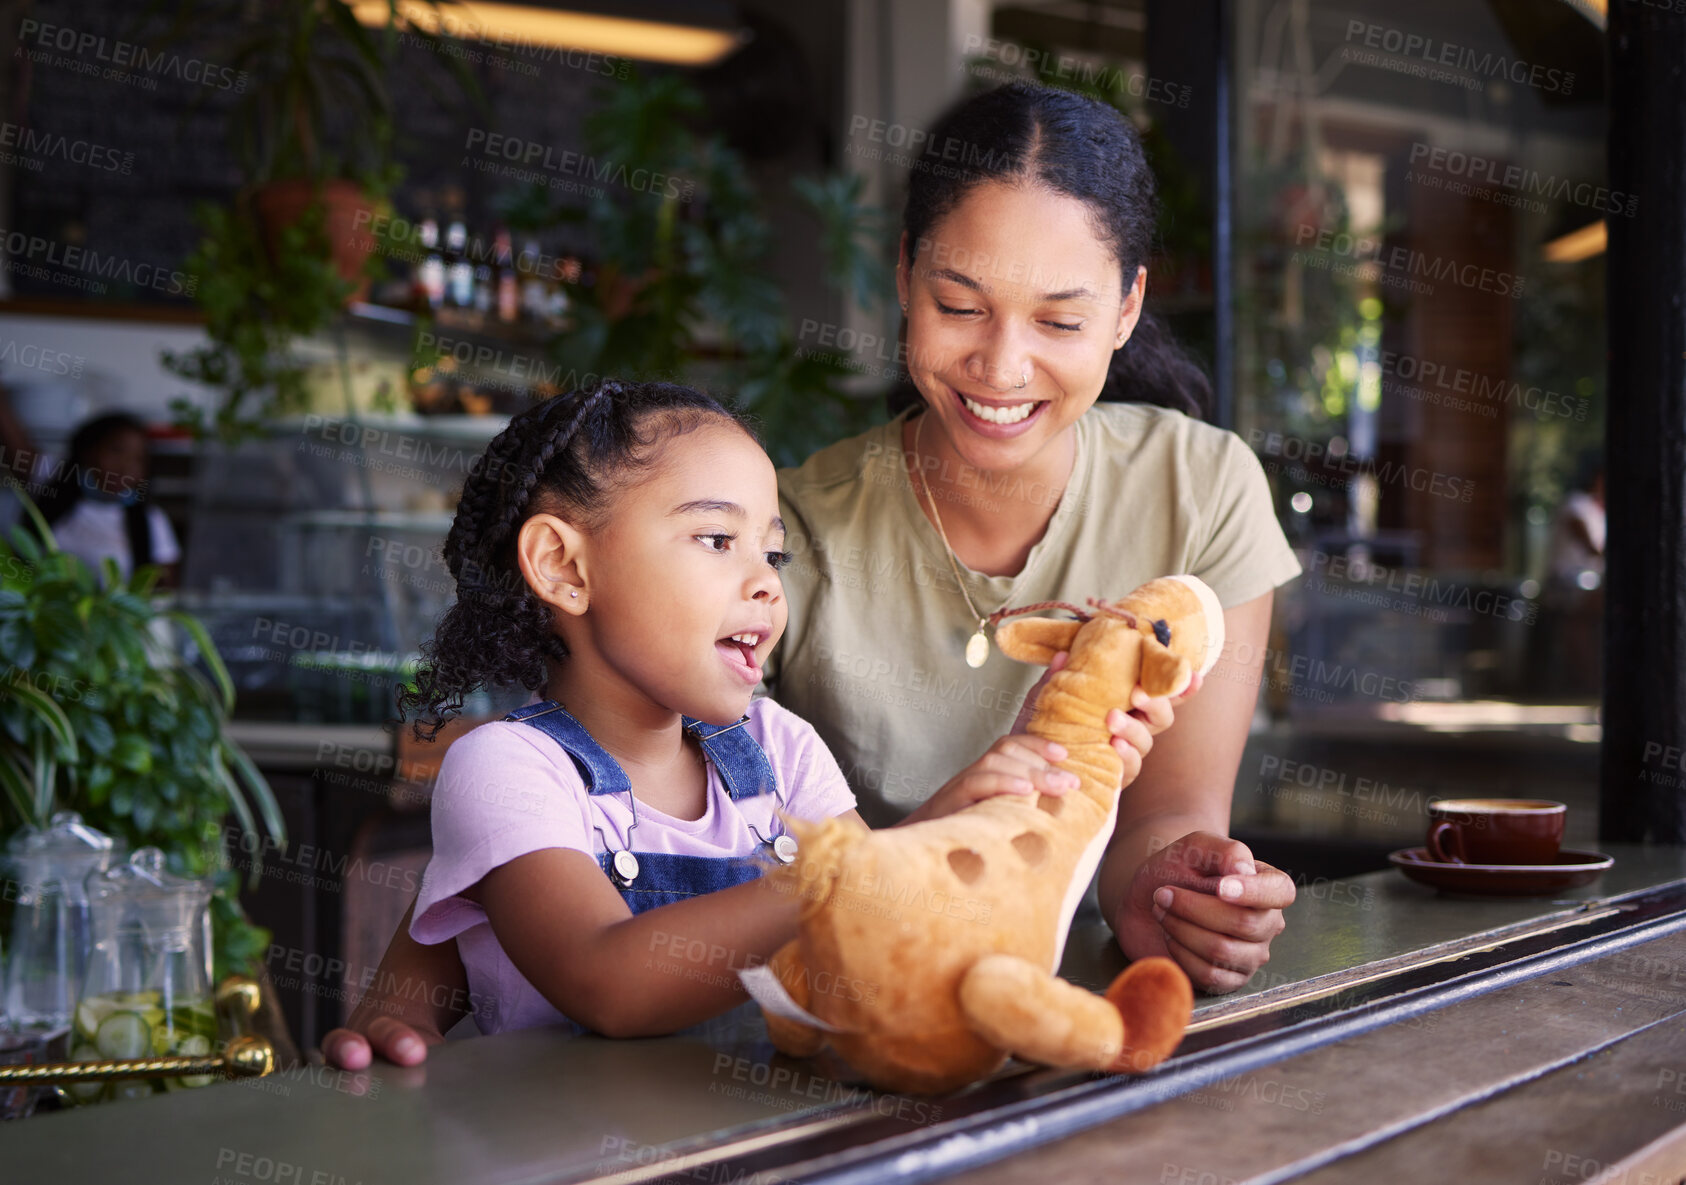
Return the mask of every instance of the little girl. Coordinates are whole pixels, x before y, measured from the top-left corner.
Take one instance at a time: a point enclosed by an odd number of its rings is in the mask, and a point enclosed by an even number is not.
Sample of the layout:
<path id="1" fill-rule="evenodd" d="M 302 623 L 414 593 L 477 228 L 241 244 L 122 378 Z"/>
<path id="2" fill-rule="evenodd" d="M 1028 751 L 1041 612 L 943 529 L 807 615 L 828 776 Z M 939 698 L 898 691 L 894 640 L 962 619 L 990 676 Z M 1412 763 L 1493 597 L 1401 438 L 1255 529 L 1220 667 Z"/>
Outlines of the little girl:
<path id="1" fill-rule="evenodd" d="M 788 615 L 777 570 L 786 559 L 774 467 L 743 420 L 709 397 L 679 385 L 608 382 L 527 409 L 491 443 L 469 477 L 443 551 L 459 596 L 440 621 L 415 687 L 399 701 L 431 738 L 475 687 L 517 685 L 538 690 L 536 702 L 455 740 L 442 762 L 432 799 L 433 853 L 416 902 L 383 962 L 381 982 L 402 982 L 408 954 L 455 938 L 467 989 L 483 1033 L 562 1021 L 614 1037 L 674 1032 L 733 1007 L 747 997 L 731 971 L 764 960 L 795 933 L 799 904 L 760 876 L 768 861 L 794 855 L 777 813 L 813 820 L 845 815 L 864 828 L 837 763 L 809 725 L 769 699 L 751 697 Z M 937 817 L 995 793 L 1066 792 L 1078 779 L 1050 764 L 1067 756 L 1060 745 L 1021 735 L 1006 737 L 906 820 Z M 421 1044 L 404 1024 L 436 1041 L 433 1018 L 393 1000 L 366 999 L 350 1022 L 403 1062 L 420 1058 Z M 368 1063 L 361 1035 L 337 1029 L 322 1043 L 329 1060 L 352 1069 Z M 708 966 L 687 967 L 669 952 L 708 950 Z"/>

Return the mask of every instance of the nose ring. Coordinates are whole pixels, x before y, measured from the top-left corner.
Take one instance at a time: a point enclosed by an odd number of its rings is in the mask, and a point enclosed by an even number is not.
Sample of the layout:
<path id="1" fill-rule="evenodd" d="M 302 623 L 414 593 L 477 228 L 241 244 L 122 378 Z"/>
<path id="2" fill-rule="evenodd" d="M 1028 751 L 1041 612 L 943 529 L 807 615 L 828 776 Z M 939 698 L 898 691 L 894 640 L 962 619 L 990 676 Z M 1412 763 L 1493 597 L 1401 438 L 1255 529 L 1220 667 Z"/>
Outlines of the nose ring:
<path id="1" fill-rule="evenodd" d="M 1016 384 L 1004 389 L 1017 390 L 1023 389 L 1028 385 L 1029 375 L 1021 370 L 1020 381 Z M 993 388 L 993 384 L 989 382 L 988 374 L 990 367 L 984 363 L 981 381 Z M 968 376 L 971 368 L 968 363 L 967 370 Z"/>

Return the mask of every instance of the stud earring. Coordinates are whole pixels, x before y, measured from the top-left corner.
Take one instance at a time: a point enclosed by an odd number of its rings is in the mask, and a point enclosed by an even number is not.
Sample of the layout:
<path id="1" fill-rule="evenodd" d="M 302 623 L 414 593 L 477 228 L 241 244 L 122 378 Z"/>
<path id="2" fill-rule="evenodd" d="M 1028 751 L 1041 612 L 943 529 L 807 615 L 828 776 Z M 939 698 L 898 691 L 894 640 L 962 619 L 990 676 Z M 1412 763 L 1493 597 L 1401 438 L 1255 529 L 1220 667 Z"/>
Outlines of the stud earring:
<path id="1" fill-rule="evenodd" d="M 576 597 L 577 599 L 578 594 L 577 590 L 570 590 L 570 597 Z"/>

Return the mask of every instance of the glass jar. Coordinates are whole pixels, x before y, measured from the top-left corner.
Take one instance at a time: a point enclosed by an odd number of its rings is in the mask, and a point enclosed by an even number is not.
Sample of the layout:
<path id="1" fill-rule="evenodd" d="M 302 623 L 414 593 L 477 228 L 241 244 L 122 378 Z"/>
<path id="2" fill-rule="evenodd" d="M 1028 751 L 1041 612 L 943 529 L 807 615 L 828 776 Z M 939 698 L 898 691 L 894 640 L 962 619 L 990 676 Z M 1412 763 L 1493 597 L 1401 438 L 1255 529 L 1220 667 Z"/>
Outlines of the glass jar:
<path id="1" fill-rule="evenodd" d="M 107 868 L 115 847 L 112 838 L 84 824 L 76 812 L 55 813 L 46 829 L 24 827 L 7 845 L 3 862 L 13 908 L 0 1002 L 0 1013 L 9 1027 L 22 1031 L 48 1034 L 68 1029 L 81 989 L 91 942 L 89 905 L 84 879 Z"/>
<path id="2" fill-rule="evenodd" d="M 89 875 L 86 884 L 93 939 L 81 998 L 76 1007 L 71 1039 L 73 1061 L 212 1054 L 220 1037 L 211 991 L 210 882 L 176 876 L 165 869 L 161 850 L 143 847 L 123 862 Z M 66 1088 L 78 1102 L 123 1098 L 211 1083 L 214 1075 L 82 1083 Z"/>

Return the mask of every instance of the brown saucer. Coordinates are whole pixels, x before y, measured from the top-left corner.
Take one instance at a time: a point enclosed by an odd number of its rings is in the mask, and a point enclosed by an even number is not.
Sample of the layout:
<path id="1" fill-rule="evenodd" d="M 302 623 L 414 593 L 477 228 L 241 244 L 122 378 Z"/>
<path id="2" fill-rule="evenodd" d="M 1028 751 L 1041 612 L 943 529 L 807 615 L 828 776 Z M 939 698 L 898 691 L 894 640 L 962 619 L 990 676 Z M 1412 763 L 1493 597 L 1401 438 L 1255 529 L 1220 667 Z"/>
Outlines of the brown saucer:
<path id="1" fill-rule="evenodd" d="M 1542 865 L 1487 865 L 1443 863 L 1434 861 L 1425 846 L 1396 850 L 1389 854 L 1388 860 L 1411 880 L 1445 891 L 1483 895 L 1509 895 L 1524 896 L 1545 895 L 1591 883 L 1614 863 L 1613 857 L 1596 852 L 1567 849 L 1560 849 L 1556 863 Z"/>

